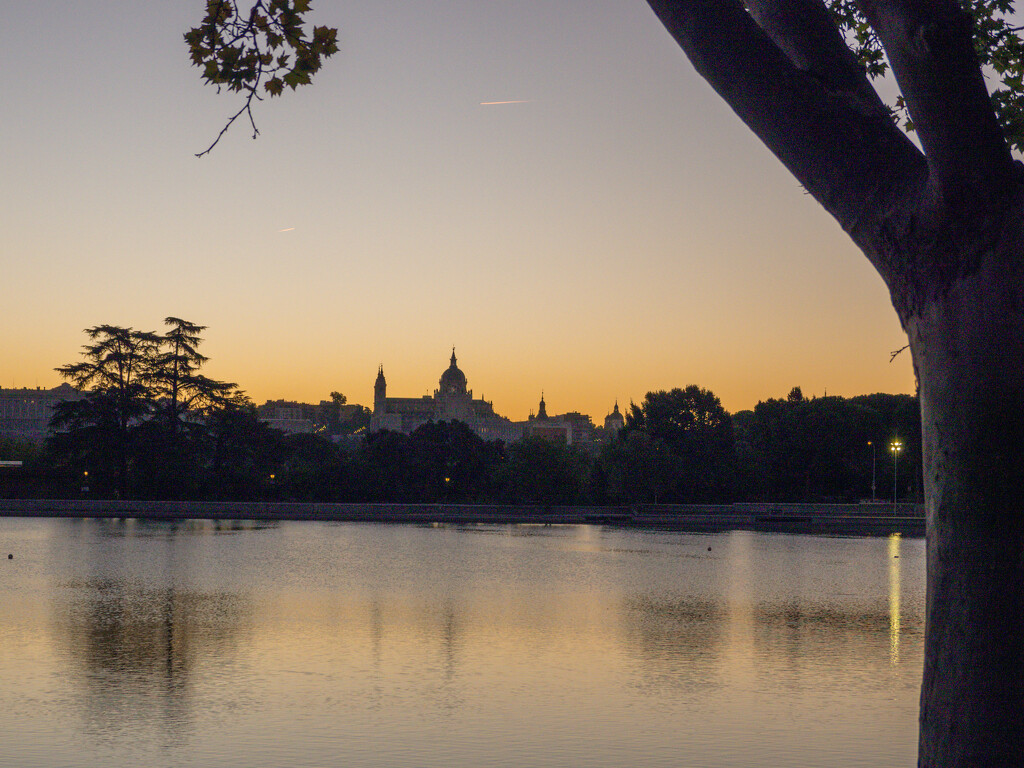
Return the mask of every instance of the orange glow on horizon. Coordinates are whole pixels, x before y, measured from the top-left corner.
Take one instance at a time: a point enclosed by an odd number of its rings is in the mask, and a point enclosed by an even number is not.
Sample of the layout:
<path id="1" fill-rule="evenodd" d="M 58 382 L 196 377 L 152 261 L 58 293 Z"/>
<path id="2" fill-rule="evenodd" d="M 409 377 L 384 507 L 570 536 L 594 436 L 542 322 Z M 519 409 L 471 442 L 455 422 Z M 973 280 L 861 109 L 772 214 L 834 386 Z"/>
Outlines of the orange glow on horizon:
<path id="1" fill-rule="evenodd" d="M 352 0 L 332 23 L 353 31 L 344 64 L 327 64 L 309 89 L 286 102 L 261 105 L 259 140 L 234 127 L 208 158 L 193 158 L 228 111 L 224 98 L 202 88 L 173 34 L 151 36 L 152 50 L 128 31 L 188 29 L 194 13 L 181 3 L 133 4 L 131 20 L 112 5 L 47 20 L 53 55 L 5 96 L 7 142 L 20 150 L 8 159 L 0 202 L 5 255 L 0 387 L 53 387 L 61 382 L 53 368 L 79 360 L 84 328 L 105 323 L 159 331 L 168 314 L 205 325 L 206 375 L 237 384 L 259 403 L 273 398 L 317 403 L 337 389 L 352 403 L 371 405 L 376 367 L 383 362 L 390 395 L 415 397 L 433 393 L 454 342 L 470 387 L 510 420 L 525 420 L 545 390 L 550 413 L 583 412 L 600 424 L 617 400 L 622 411 L 651 391 L 695 384 L 714 392 L 731 413 L 800 386 L 807 395 L 914 391 L 910 355 L 889 363 L 889 353 L 907 343 L 883 282 L 838 226 L 701 81 L 653 15 L 632 4 L 610 4 L 570 20 L 557 4 L 545 6 L 551 25 L 516 4 L 465 4 L 465 13 L 425 13 L 417 24 L 396 24 L 370 0 Z M 5 49 L 12 61 L 39 59 L 31 36 L 13 36 Z M 32 28 L 31 5 L 15 5 L 6 18 L 10 29 Z M 81 82 L 111 82 L 101 98 L 83 100 Z M 471 107 L 535 103 L 531 109 L 482 112 Z M 537 97 L 473 102 L 486 91 Z M 96 40 L 84 50 L 79 44 L 86 21 Z"/>

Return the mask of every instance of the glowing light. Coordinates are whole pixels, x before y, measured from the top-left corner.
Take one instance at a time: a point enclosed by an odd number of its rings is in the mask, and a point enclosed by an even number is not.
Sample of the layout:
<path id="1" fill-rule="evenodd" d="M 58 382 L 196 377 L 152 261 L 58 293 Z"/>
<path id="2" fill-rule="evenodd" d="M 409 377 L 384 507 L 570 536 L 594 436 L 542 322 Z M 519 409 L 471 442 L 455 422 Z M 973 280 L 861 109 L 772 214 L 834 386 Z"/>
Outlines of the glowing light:
<path id="1" fill-rule="evenodd" d="M 900 555 L 901 533 L 892 533 L 888 540 L 889 584 L 889 613 L 890 635 L 890 661 L 894 666 L 899 660 L 900 632 L 901 628 L 901 578 Z"/>

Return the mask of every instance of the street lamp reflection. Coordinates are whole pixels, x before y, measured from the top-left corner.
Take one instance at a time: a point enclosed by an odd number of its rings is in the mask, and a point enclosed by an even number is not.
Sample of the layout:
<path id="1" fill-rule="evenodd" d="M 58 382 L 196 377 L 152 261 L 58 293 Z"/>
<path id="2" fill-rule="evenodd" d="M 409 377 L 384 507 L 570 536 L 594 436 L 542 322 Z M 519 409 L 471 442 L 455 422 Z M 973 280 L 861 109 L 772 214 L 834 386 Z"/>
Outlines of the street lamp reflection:
<path id="1" fill-rule="evenodd" d="M 901 622 L 901 566 L 900 555 L 901 533 L 894 533 L 889 536 L 888 543 L 889 583 L 889 618 L 890 640 L 890 663 L 894 665 L 899 662 L 899 653 Z"/>

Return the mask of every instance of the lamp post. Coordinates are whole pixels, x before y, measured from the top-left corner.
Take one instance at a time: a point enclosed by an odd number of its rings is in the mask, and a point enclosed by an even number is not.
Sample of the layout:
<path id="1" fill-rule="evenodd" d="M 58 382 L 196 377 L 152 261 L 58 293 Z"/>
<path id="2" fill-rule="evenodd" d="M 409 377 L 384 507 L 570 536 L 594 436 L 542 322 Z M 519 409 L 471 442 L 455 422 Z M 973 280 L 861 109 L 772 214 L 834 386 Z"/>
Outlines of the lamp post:
<path id="1" fill-rule="evenodd" d="M 876 502 L 876 447 L 872 441 L 867 441 L 872 450 L 872 482 L 871 486 L 872 492 L 872 502 Z"/>
<path id="2" fill-rule="evenodd" d="M 899 453 L 902 449 L 902 443 L 898 440 L 894 440 L 890 446 L 894 459 L 893 499 L 894 513 L 896 512 L 897 496 L 897 482 L 898 460 Z"/>

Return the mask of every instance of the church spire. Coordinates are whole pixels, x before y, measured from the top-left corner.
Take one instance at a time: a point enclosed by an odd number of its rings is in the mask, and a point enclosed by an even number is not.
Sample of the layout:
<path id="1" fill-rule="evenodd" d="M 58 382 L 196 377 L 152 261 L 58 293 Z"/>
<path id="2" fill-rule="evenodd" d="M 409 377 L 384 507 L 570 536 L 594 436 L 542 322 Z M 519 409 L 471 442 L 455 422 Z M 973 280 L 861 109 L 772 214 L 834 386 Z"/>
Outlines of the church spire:
<path id="1" fill-rule="evenodd" d="M 457 363 L 455 351 L 455 347 L 453 345 L 452 350 L 452 354 L 450 359 L 451 367 L 457 367 Z"/>
<path id="2" fill-rule="evenodd" d="M 382 363 L 378 369 L 378 373 L 374 385 L 374 396 L 375 410 L 378 406 L 382 406 L 386 397 L 386 381 L 383 372 Z"/>
<path id="3" fill-rule="evenodd" d="M 536 418 L 539 420 L 548 420 L 548 415 L 546 411 L 546 405 L 543 390 L 542 392 L 537 415 Z"/>

